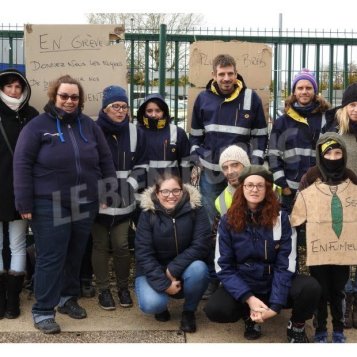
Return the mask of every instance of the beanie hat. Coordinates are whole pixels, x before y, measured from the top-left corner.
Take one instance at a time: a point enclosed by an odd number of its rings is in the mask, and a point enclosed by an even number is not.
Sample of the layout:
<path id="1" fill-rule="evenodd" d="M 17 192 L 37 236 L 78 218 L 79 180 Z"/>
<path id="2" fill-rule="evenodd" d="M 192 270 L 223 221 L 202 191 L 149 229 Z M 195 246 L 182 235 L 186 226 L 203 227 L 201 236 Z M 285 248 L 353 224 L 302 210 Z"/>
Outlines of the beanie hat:
<path id="1" fill-rule="evenodd" d="M 268 180 L 271 184 L 272 183 L 274 182 L 273 178 L 273 174 L 263 166 L 259 165 L 251 165 L 249 166 L 244 168 L 240 174 L 239 177 L 239 183 L 243 183 L 246 178 L 252 175 L 257 175 L 263 177 L 267 182 Z"/>
<path id="2" fill-rule="evenodd" d="M 320 149 L 321 147 L 321 155 L 324 156 L 327 151 L 336 148 L 342 148 L 340 144 L 336 141 L 332 139 L 325 142 L 326 143 L 321 144 Z"/>
<path id="3" fill-rule="evenodd" d="M 314 89 L 315 94 L 319 93 L 318 92 L 318 88 L 315 76 L 314 77 L 314 73 L 309 70 L 304 68 L 294 77 L 292 84 L 292 92 L 294 92 L 297 82 L 301 80 L 308 80 L 312 85 Z"/>
<path id="4" fill-rule="evenodd" d="M 344 107 L 349 104 L 353 102 L 357 102 L 357 82 L 350 84 L 346 89 L 343 94 L 342 101 L 342 107 Z"/>
<path id="5" fill-rule="evenodd" d="M 102 105 L 102 109 L 106 108 L 108 105 L 114 102 L 119 101 L 123 102 L 128 103 L 128 98 L 125 89 L 119 86 L 107 86 L 103 91 Z"/>
<path id="6" fill-rule="evenodd" d="M 236 161 L 240 163 L 245 167 L 246 167 L 250 165 L 250 161 L 247 154 L 244 149 L 236 145 L 232 145 L 228 147 L 221 153 L 219 160 L 219 165 L 222 171 L 222 167 L 225 162 L 232 160 L 232 161 Z"/>

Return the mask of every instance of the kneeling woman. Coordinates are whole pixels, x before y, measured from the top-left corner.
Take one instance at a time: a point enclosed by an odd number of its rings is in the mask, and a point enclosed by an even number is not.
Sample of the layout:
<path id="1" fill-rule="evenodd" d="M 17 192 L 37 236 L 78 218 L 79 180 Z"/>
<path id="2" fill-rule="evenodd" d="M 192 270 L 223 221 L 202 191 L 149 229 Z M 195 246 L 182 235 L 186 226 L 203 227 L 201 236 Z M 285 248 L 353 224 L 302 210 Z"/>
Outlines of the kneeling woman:
<path id="1" fill-rule="evenodd" d="M 252 165 L 243 170 L 239 178 L 239 186 L 235 193 L 232 205 L 227 214 L 222 217 L 218 230 L 217 239 L 216 258 L 217 274 L 222 284 L 218 290 L 212 295 L 205 308 L 205 312 L 210 320 L 217 322 L 235 322 L 242 318 L 245 322 L 244 338 L 251 340 L 261 337 L 260 324 L 278 314 L 282 308 L 292 307 L 292 315 L 287 327 L 287 337 L 289 342 L 308 342 L 305 332 L 305 321 L 311 318 L 317 306 L 320 295 L 320 287 L 316 280 L 311 277 L 295 275 L 296 263 L 296 233 L 291 227 L 287 213 L 280 210 L 279 203 L 273 190 L 273 175 L 262 166 Z"/>
<path id="2" fill-rule="evenodd" d="M 135 288 L 140 309 L 147 314 L 154 314 L 157 321 L 167 321 L 171 318 L 167 306 L 170 297 L 175 298 L 184 298 L 183 310 L 180 328 L 186 332 L 196 332 L 195 312 L 198 304 L 208 284 L 208 269 L 205 261 L 208 255 L 210 243 L 210 228 L 207 213 L 201 205 L 199 192 L 191 185 L 183 185 L 181 179 L 170 174 L 164 174 L 153 187 L 146 190 L 142 196 L 141 205 L 143 209 L 137 228 L 135 241 L 136 275 Z"/>

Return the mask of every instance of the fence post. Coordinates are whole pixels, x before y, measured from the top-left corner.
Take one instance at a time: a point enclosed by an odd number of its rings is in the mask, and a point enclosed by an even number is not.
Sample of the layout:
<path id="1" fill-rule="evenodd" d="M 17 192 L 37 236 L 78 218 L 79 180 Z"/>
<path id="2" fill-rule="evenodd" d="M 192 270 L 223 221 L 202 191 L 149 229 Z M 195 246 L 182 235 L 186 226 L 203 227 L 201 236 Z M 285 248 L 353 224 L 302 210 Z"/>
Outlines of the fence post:
<path id="1" fill-rule="evenodd" d="M 166 24 L 161 24 L 160 27 L 160 33 L 159 40 L 160 44 L 159 51 L 159 91 L 161 95 L 165 98 L 165 87 L 166 77 L 165 79 L 166 71 L 166 44 L 167 38 L 166 36 L 167 28 Z"/>

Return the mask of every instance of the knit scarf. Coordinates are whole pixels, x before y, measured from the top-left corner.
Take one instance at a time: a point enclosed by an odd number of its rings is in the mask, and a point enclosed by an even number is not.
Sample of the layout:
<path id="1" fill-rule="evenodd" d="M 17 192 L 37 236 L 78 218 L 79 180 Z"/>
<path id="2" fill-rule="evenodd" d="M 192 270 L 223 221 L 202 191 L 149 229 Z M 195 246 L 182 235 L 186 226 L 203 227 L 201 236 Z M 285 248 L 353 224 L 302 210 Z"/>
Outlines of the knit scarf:
<path id="1" fill-rule="evenodd" d="M 18 111 L 19 108 L 24 101 L 25 99 L 27 94 L 27 90 L 25 89 L 21 95 L 21 96 L 19 99 L 8 96 L 2 91 L 0 89 L 0 97 L 3 102 L 11 109 L 15 111 Z"/>
<path id="2" fill-rule="evenodd" d="M 129 125 L 129 120 L 128 116 L 121 122 L 115 122 L 109 118 L 107 114 L 101 111 L 98 118 L 97 123 L 103 130 L 105 132 L 112 134 L 116 134 L 120 133 L 123 129 L 128 127 Z"/>

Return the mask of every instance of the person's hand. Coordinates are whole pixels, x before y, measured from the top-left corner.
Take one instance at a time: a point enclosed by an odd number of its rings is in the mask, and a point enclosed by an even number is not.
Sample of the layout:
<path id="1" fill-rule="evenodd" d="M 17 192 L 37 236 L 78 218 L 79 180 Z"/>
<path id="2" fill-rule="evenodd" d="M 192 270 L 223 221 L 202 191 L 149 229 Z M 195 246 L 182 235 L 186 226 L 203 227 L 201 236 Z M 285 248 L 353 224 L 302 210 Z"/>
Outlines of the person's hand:
<path id="1" fill-rule="evenodd" d="M 171 274 L 169 270 L 168 269 L 167 267 L 165 274 L 166 272 L 166 277 L 170 279 L 172 281 L 176 281 L 177 279 L 173 276 Z"/>
<path id="2" fill-rule="evenodd" d="M 21 213 L 21 218 L 24 219 L 31 220 L 32 218 L 32 213 L 23 213 L 22 215 Z"/>
<path id="3" fill-rule="evenodd" d="M 282 194 L 286 196 L 292 195 L 292 192 L 290 188 L 288 187 L 282 189 Z"/>
<path id="4" fill-rule="evenodd" d="M 178 293 L 181 289 L 181 282 L 179 281 L 172 281 L 170 287 L 165 290 L 166 293 L 170 295 L 174 295 Z"/>
<path id="5" fill-rule="evenodd" d="M 100 203 L 100 208 L 103 209 L 107 209 L 108 208 L 107 204 L 103 203 Z"/>
<path id="6" fill-rule="evenodd" d="M 263 320 L 264 321 L 277 315 L 277 311 L 276 313 L 274 310 L 269 309 L 261 313 L 261 317 Z"/>
<path id="7" fill-rule="evenodd" d="M 251 311 L 252 312 L 258 312 L 262 313 L 270 308 L 262 301 L 256 297 L 254 296 L 250 296 L 246 301 L 247 305 L 248 304 Z"/>

